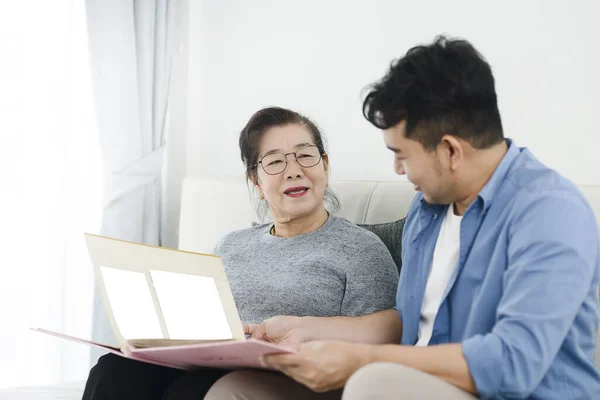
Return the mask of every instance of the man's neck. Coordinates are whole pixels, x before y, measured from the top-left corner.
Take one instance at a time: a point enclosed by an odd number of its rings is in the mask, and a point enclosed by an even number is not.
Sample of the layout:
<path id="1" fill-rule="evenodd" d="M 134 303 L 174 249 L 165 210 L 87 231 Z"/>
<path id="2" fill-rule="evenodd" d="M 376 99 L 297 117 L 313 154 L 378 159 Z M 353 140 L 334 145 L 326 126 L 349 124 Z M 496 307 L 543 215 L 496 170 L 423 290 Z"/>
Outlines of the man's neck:
<path id="1" fill-rule="evenodd" d="M 304 217 L 294 219 L 274 218 L 275 237 L 276 236 L 284 238 L 288 238 L 311 232 L 318 229 L 327 221 L 328 215 L 326 210 L 322 207 L 314 212 Z"/>
<path id="2" fill-rule="evenodd" d="M 502 160 L 508 149 L 507 142 L 503 140 L 500 144 L 496 145 L 489 149 L 476 151 L 468 169 L 471 173 L 464 178 L 465 184 L 461 194 L 459 196 L 459 200 L 454 202 L 454 211 L 456 215 L 463 215 L 476 198 L 485 185 L 488 183 L 496 169 Z"/>

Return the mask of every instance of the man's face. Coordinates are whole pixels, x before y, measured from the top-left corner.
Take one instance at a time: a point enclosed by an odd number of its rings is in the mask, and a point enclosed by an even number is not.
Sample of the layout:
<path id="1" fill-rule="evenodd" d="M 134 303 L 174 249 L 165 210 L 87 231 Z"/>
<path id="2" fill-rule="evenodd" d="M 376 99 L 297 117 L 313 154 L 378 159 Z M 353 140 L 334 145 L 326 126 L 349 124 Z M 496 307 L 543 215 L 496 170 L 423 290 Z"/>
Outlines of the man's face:
<path id="1" fill-rule="evenodd" d="M 400 175 L 406 175 L 409 181 L 415 185 L 415 190 L 422 192 L 426 201 L 431 204 L 449 204 L 454 201 L 453 180 L 450 170 L 447 164 L 440 155 L 437 148 L 435 151 L 427 151 L 419 142 L 405 138 L 406 121 L 402 121 L 396 125 L 384 131 L 384 140 L 388 148 L 394 152 L 394 168 L 396 173 Z"/>

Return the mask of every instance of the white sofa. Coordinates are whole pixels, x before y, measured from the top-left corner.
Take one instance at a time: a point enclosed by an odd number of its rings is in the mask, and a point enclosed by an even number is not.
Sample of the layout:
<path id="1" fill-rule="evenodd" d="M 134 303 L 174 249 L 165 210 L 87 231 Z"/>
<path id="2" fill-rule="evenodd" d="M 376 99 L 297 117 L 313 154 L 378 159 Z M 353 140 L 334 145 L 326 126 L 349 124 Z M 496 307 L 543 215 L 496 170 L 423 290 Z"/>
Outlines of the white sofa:
<path id="1" fill-rule="evenodd" d="M 248 187 L 243 180 L 221 181 L 205 180 L 197 178 L 186 178 L 183 185 L 179 233 L 179 249 L 201 252 L 211 252 L 218 239 L 230 231 L 247 227 L 253 222 L 258 220 Z M 341 205 L 338 215 L 356 223 L 370 224 L 395 221 L 405 216 L 414 194 L 413 186 L 405 182 L 343 181 L 333 181 L 331 187 L 340 199 Z M 59 399 L 72 400 L 81 398 L 83 384 L 81 382 L 42 388 L 25 388 L 6 391 L 0 391 L 0 400 L 11 399 L 35 400 L 40 399 Z M 597 219 L 600 219 L 600 187 L 589 186 L 580 188 L 593 206 Z M 600 361 L 600 353 L 596 359 Z"/>

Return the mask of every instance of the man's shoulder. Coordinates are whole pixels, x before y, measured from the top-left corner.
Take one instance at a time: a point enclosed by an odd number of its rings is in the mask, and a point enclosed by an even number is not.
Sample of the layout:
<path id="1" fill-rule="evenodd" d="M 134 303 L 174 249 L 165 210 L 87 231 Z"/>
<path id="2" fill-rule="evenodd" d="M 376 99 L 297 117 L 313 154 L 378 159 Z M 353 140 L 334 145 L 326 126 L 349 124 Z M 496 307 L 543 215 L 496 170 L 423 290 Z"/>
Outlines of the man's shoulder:
<path id="1" fill-rule="evenodd" d="M 556 171 L 550 168 L 537 159 L 528 149 L 523 149 L 520 155 L 513 166 L 508 173 L 507 178 L 510 181 L 518 188 L 533 191 L 547 189 L 571 189 L 576 188 L 574 184 Z"/>
<path id="2" fill-rule="evenodd" d="M 546 166 L 534 157 L 529 151 L 525 149 L 515 163 L 507 175 L 504 189 L 507 200 L 513 203 L 516 209 L 524 209 L 530 207 L 531 204 L 546 199 L 567 200 L 571 202 L 578 203 L 585 209 L 590 209 L 589 205 L 583 194 L 574 183 L 554 170 Z"/>

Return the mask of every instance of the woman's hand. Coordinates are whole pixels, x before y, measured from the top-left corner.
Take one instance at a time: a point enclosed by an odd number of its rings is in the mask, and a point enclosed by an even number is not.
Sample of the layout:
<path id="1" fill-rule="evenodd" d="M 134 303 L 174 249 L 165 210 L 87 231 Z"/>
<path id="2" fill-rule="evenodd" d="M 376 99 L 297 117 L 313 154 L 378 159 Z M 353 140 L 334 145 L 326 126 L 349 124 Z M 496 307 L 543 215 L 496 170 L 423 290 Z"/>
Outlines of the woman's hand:
<path id="1" fill-rule="evenodd" d="M 244 325 L 244 334 L 250 334 L 252 338 L 265 341 L 295 349 L 303 342 L 309 340 L 302 327 L 302 317 L 286 316 L 278 316 L 265 320 L 260 324 Z"/>

